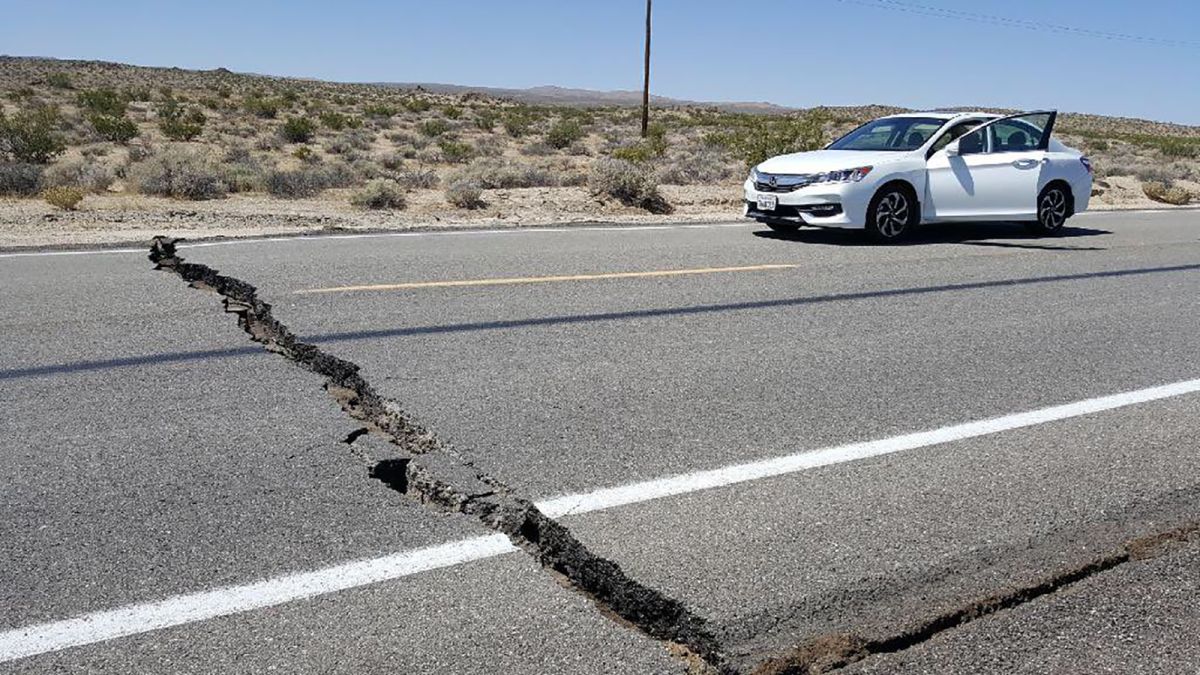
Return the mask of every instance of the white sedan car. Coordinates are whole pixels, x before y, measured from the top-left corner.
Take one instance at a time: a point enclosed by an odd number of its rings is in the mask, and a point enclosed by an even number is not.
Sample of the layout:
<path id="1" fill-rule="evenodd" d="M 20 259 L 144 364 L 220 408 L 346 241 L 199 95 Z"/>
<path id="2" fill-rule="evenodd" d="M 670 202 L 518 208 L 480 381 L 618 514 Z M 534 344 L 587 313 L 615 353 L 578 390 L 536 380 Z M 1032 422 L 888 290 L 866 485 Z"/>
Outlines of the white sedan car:
<path id="1" fill-rule="evenodd" d="M 1037 233 L 1056 234 L 1070 216 L 1086 210 L 1091 192 L 1092 168 L 1088 158 L 1051 137 L 1057 112 L 1037 111 L 1002 117 L 986 113 L 911 113 L 880 118 L 859 127 L 821 150 L 774 157 L 755 167 L 745 184 L 745 215 L 785 233 L 804 225 L 865 230 L 879 240 L 897 241 L 921 223 L 982 220 L 1026 221 Z"/>

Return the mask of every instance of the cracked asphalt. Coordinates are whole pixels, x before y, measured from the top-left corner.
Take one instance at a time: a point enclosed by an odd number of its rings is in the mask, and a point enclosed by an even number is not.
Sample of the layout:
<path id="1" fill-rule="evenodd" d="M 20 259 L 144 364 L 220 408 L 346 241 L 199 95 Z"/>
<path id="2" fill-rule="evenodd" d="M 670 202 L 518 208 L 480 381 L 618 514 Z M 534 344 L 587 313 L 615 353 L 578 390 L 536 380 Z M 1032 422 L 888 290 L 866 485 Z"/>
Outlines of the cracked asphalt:
<path id="1" fill-rule="evenodd" d="M 293 331 L 361 367 L 366 378 L 487 471 L 529 497 L 544 498 L 928 429 L 1200 377 L 1200 213 L 1173 212 L 1080 216 L 1065 237 L 1038 240 L 999 223 L 937 228 L 902 247 L 861 246 L 853 236 L 816 232 L 779 240 L 751 226 L 456 234 L 254 242 L 182 250 L 185 256 L 252 283 Z M 0 437 L 9 440 L 0 467 L 0 631 L 455 540 L 486 532 L 467 518 L 435 514 L 372 481 L 341 440 L 356 428 L 320 389 L 321 379 L 253 346 L 212 297 L 152 270 L 142 254 L 0 258 Z M 824 633 L 890 636 L 912 623 L 1090 559 L 1131 539 L 1200 518 L 1200 395 L 1192 395 L 563 519 L 591 549 L 705 616 L 743 669 Z M 610 620 L 515 553 L 322 596 L 0 664 L 0 672 L 128 672 L 684 672 L 662 645 Z M 1187 549 L 1123 566 L 1029 603 L 954 629 L 901 653 L 872 657 L 850 668 L 873 672 L 1185 672 L 1195 661 L 1196 556 Z M 731 267 L 793 264 L 793 268 L 680 276 L 308 294 L 299 291 L 345 286 Z"/>

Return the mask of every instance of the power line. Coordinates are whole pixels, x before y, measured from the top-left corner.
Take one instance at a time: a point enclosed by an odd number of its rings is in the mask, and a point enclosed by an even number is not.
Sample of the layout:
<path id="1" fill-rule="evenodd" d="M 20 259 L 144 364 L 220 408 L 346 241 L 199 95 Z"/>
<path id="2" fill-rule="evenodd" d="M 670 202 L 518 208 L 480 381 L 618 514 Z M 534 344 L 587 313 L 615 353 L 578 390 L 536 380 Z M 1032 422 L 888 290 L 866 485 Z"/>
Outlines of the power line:
<path id="1" fill-rule="evenodd" d="M 1131 34 L 1102 31 L 1061 24 L 1054 24 L 1022 19 L 985 14 L 892 0 L 836 0 L 839 2 L 918 15 L 996 25 L 1011 28 L 1068 34 L 1084 37 L 1176 47 L 1191 48 L 1200 48 L 1200 42 Z"/>

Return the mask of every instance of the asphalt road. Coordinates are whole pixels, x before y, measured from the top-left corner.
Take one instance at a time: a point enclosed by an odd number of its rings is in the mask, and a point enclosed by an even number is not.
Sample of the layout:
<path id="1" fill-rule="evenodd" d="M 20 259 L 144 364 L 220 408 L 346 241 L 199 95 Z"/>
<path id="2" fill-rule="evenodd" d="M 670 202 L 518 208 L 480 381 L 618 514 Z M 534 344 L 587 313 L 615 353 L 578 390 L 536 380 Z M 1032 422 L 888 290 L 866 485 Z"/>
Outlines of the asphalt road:
<path id="1" fill-rule="evenodd" d="M 183 255 L 253 283 L 294 331 L 361 366 L 367 378 L 486 470 L 539 501 L 879 439 L 891 450 L 764 478 L 567 514 L 561 519 L 591 548 L 705 616 L 736 665 L 744 669 L 826 634 L 892 637 L 926 621 L 1097 560 L 1132 540 L 1200 521 L 1200 396 L 1192 390 L 1017 425 L 1005 431 L 903 445 L 900 436 L 1200 379 L 1200 212 L 1082 215 L 1062 237 L 1039 240 L 1008 224 L 938 227 L 897 248 L 869 246 L 853 235 L 813 231 L 789 240 L 744 224 L 376 236 L 231 243 L 182 249 Z M 355 427 L 320 389 L 320 379 L 251 344 L 212 294 L 194 291 L 134 253 L 0 256 L 0 518 L 0 654 L 28 627 L 128 607 L 488 535 L 468 518 L 436 514 L 375 482 L 342 441 Z M 148 631 L 126 616 L 126 636 L 67 647 L 51 639 L 29 656 L 0 660 L 4 672 L 685 672 L 661 644 L 610 620 L 519 552 L 502 554 Z M 850 667 L 865 672 L 995 672 L 1195 671 L 1196 543 L 1179 542 L 1164 556 L 1120 564 L 1037 599 Z"/>

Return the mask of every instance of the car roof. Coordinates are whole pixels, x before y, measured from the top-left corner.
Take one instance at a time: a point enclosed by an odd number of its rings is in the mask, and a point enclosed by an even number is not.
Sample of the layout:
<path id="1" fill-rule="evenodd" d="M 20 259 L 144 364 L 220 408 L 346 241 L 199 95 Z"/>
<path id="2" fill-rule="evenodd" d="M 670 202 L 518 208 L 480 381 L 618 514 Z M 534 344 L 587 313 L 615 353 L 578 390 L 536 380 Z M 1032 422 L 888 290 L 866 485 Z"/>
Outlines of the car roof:
<path id="1" fill-rule="evenodd" d="M 925 112 L 919 112 L 903 113 L 887 116 L 887 118 L 895 118 L 918 117 L 948 120 L 964 117 L 979 117 L 991 119 L 1000 117 L 1000 115 L 984 112 L 956 111 L 927 111 Z"/>

